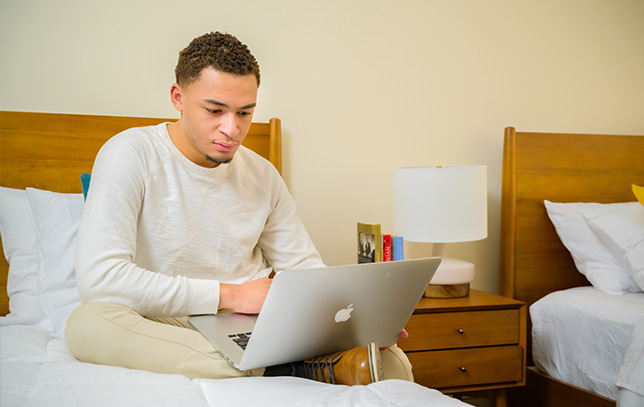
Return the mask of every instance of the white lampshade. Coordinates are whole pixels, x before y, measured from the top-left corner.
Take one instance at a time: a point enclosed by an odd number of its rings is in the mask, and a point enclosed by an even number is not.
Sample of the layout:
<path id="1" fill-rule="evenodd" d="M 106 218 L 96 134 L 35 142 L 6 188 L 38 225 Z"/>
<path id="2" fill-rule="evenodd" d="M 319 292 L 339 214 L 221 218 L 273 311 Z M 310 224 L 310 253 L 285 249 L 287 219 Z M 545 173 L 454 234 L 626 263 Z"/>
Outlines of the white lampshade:
<path id="1" fill-rule="evenodd" d="M 392 168 L 393 219 L 393 232 L 408 241 L 438 243 L 462 242 L 479 240 L 487 237 L 487 168 L 482 165 L 457 165 L 450 166 Z"/>

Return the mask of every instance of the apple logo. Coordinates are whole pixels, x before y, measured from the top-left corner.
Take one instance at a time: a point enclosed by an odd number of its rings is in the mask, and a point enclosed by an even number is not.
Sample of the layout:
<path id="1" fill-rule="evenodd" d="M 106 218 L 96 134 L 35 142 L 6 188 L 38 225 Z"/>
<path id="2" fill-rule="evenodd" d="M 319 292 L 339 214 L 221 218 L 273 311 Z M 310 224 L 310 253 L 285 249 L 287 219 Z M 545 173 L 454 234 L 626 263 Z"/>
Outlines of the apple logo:
<path id="1" fill-rule="evenodd" d="M 353 304 L 351 304 L 346 308 L 340 309 L 335 315 L 335 322 L 340 323 L 340 322 L 344 322 L 350 319 L 352 311 L 353 311 Z"/>

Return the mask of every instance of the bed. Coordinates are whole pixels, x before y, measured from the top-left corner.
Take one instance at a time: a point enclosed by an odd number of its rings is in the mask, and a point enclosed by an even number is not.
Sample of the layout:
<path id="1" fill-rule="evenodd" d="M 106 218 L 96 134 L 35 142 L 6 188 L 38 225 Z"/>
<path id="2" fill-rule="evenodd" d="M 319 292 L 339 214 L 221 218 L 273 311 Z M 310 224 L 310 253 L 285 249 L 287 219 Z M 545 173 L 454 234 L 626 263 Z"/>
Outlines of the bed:
<path id="1" fill-rule="evenodd" d="M 81 363 L 74 358 L 65 344 L 63 330 L 67 316 L 80 303 L 75 286 L 72 255 L 78 218 L 83 204 L 80 174 L 90 172 L 96 152 L 108 138 L 127 128 L 162 123 L 165 119 L 14 112 L 2 111 L 0 115 L 0 223 L 3 247 L 8 263 L 3 258 L 0 267 L 2 289 L 0 329 L 0 403 L 3 407 L 32 406 L 226 406 L 242 403 L 259 406 L 355 406 L 464 406 L 462 402 L 414 383 L 392 380 L 361 386 L 334 386 L 303 379 L 286 377 L 228 379 L 222 380 L 192 379 L 179 375 L 159 374 L 116 367 Z M 244 144 L 268 159 L 280 170 L 280 121 L 272 118 L 269 123 L 254 123 Z"/>
<path id="2" fill-rule="evenodd" d="M 524 406 L 644 406 L 644 267 L 644 206 L 638 202 L 633 185 L 644 186 L 644 136 L 636 136 L 537 133 L 519 132 L 510 126 L 505 131 L 503 159 L 501 227 L 500 294 L 524 301 L 530 306 L 530 357 L 526 386 L 510 390 L 509 402 Z"/>

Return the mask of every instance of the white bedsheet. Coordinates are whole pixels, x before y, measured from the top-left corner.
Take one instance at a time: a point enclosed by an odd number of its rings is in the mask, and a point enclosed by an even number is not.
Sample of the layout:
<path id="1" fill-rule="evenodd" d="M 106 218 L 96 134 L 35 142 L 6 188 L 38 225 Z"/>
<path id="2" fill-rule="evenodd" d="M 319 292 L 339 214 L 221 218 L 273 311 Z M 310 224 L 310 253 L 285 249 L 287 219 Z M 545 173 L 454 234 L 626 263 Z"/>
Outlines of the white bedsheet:
<path id="1" fill-rule="evenodd" d="M 25 406 L 84 406 L 137 406 L 175 406 L 206 407 L 239 405 L 266 406 L 420 406 L 451 407 L 466 406 L 462 402 L 444 395 L 437 391 L 409 382 L 390 380 L 363 386 L 344 386 L 323 384 L 309 380 L 289 377 L 255 378 L 238 378 L 221 380 L 201 379 L 192 380 L 182 375 L 159 374 L 122 368 L 81 363 L 75 359 L 60 336 L 48 328 L 23 325 L 4 325 L 0 329 L 0 407 Z"/>
<path id="2" fill-rule="evenodd" d="M 617 384 L 620 389 L 617 401 L 619 406 L 644 406 L 644 318 L 641 318 L 637 324 L 633 332 L 630 345 L 625 355 L 624 362 L 619 373 Z"/>
<path id="3" fill-rule="evenodd" d="M 606 294 L 591 287 L 580 287 L 552 293 L 533 304 L 530 309 L 531 318 L 533 323 L 532 338 L 533 359 L 537 367 L 553 377 L 616 400 L 618 396 L 618 376 L 623 366 L 631 366 L 635 371 L 636 363 L 635 355 L 642 359 L 642 343 L 644 332 L 634 343 L 632 339 L 636 328 L 644 316 L 644 293 L 617 295 Z M 637 380 L 633 374 L 625 371 L 623 383 L 631 387 L 630 392 L 636 388 L 644 394 L 644 380 L 636 384 Z M 629 355 L 629 363 L 624 364 L 627 351 Z M 642 369 L 641 360 L 638 365 Z"/>

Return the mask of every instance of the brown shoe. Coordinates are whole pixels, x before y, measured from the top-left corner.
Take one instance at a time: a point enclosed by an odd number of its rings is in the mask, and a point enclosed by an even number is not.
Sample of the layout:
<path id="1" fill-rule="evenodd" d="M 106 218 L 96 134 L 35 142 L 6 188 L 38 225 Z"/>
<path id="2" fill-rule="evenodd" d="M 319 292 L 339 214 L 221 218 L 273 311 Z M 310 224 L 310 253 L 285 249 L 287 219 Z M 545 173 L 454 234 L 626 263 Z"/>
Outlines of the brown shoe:
<path id="1" fill-rule="evenodd" d="M 366 346 L 354 348 L 345 352 L 341 352 L 326 356 L 307 360 L 303 362 L 304 377 L 326 383 L 350 385 L 365 385 L 382 380 L 382 367 L 380 357 L 380 351 L 377 343 L 371 343 Z"/>

